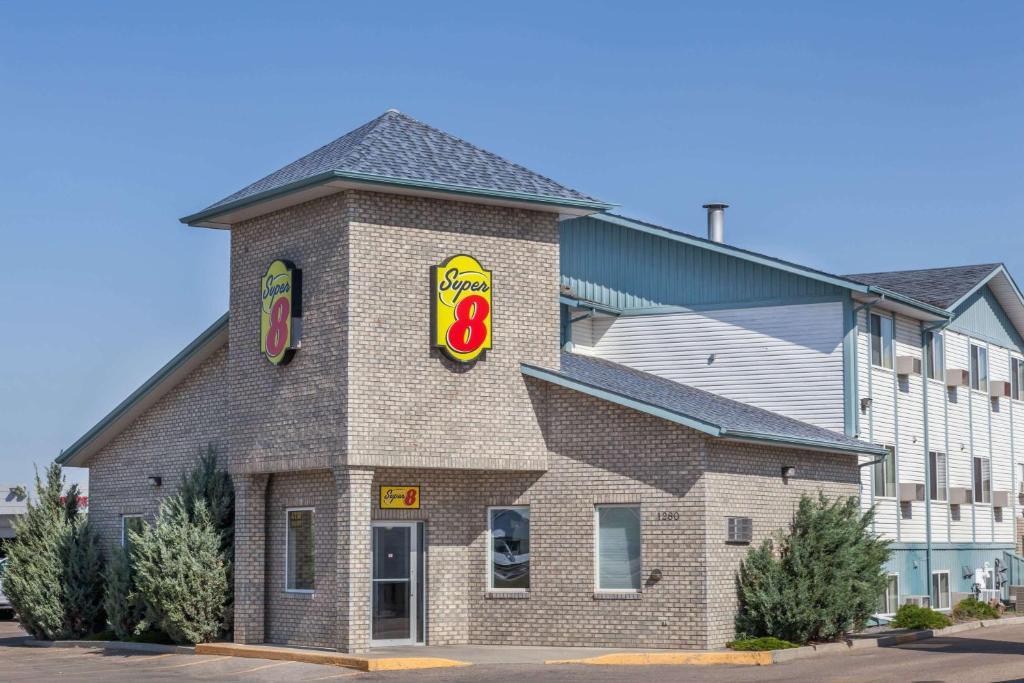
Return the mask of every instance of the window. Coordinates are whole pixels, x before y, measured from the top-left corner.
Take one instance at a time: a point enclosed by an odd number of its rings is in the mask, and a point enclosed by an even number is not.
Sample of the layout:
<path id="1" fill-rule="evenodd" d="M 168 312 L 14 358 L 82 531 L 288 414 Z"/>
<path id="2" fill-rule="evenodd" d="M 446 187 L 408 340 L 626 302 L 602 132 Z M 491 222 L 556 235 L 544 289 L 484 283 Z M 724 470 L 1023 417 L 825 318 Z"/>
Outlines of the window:
<path id="1" fill-rule="evenodd" d="M 1017 493 L 1020 494 L 1024 489 L 1024 463 L 1017 463 L 1017 479 L 1016 483 L 1017 487 Z"/>
<path id="2" fill-rule="evenodd" d="M 944 357 L 943 338 L 941 333 L 935 332 L 929 333 L 928 350 L 927 377 L 931 379 L 943 380 Z"/>
<path id="3" fill-rule="evenodd" d="M 981 457 L 973 457 L 973 476 L 974 502 L 979 503 L 991 503 L 991 474 L 990 459 Z"/>
<path id="4" fill-rule="evenodd" d="M 988 351 L 986 347 L 971 344 L 970 349 L 970 381 L 972 389 L 988 392 Z"/>
<path id="5" fill-rule="evenodd" d="M 641 587 L 641 526 L 640 507 L 636 505 L 602 505 L 596 507 L 597 540 L 596 538 L 597 589 L 601 591 L 617 591 L 638 592 Z"/>
<path id="6" fill-rule="evenodd" d="M 530 586 L 529 564 L 529 523 L 530 513 L 528 507 L 502 507 L 489 509 L 489 526 L 491 542 L 491 562 L 489 588 L 504 591 L 526 591 Z"/>
<path id="7" fill-rule="evenodd" d="M 1024 400 L 1024 396 L 1021 395 L 1024 391 L 1024 361 L 1017 358 L 1011 358 L 1011 397 L 1016 400 Z"/>
<path id="8" fill-rule="evenodd" d="M 286 512 L 286 592 L 313 592 L 315 584 L 315 550 L 313 520 L 315 511 L 311 508 L 288 508 Z"/>
<path id="9" fill-rule="evenodd" d="M 121 547 L 129 548 L 130 541 L 128 532 L 133 531 L 138 534 L 142 533 L 145 526 L 145 522 L 142 515 L 134 514 L 132 515 L 122 515 L 121 520 Z"/>
<path id="10" fill-rule="evenodd" d="M 931 452 L 929 454 L 931 476 L 930 485 L 930 499 L 934 501 L 943 501 L 947 500 L 947 459 L 945 453 Z"/>
<path id="11" fill-rule="evenodd" d="M 878 366 L 891 369 L 893 365 L 893 319 L 889 317 L 884 317 L 878 314 L 871 314 L 870 321 L 871 354 L 872 364 Z"/>
<path id="12" fill-rule="evenodd" d="M 942 571 L 940 572 L 933 572 L 931 577 L 932 581 L 931 590 L 935 600 L 934 608 L 941 610 L 950 608 L 950 596 L 949 571 Z"/>
<path id="13" fill-rule="evenodd" d="M 727 543 L 749 544 L 752 540 L 752 518 L 746 517 L 727 517 Z"/>
<path id="14" fill-rule="evenodd" d="M 895 497 L 896 493 L 896 479 L 895 448 L 892 446 L 885 446 L 887 452 L 886 456 L 874 465 L 873 479 L 874 493 L 875 497 Z"/>
<path id="15" fill-rule="evenodd" d="M 898 584 L 898 574 L 891 573 L 887 575 L 887 581 L 885 590 L 879 597 L 879 602 L 876 609 L 878 614 L 886 615 L 895 614 L 898 608 L 898 599 L 899 595 Z"/>

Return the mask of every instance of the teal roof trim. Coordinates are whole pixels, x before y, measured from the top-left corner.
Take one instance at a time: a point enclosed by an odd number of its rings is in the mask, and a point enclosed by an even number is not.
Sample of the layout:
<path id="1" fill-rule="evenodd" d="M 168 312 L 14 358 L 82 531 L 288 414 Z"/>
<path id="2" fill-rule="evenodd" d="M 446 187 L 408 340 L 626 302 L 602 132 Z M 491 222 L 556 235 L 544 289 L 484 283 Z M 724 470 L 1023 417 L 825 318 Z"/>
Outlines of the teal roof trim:
<path id="1" fill-rule="evenodd" d="M 230 314 L 226 313 L 209 327 L 94 426 L 70 446 L 62 451 L 55 461 L 62 465 L 79 466 L 80 456 L 117 423 L 160 388 L 191 360 L 203 352 L 211 352 L 227 340 L 227 328 Z"/>
<path id="2" fill-rule="evenodd" d="M 987 286 L 976 291 L 961 302 L 954 310 L 955 317 L 949 325 L 949 329 L 960 332 L 972 337 L 1014 350 L 1019 353 L 1024 353 L 1024 340 L 995 296 Z"/>
<path id="3" fill-rule="evenodd" d="M 614 214 L 602 213 L 590 217 L 678 242 L 698 247 L 798 275 L 806 277 L 856 292 L 868 293 L 868 286 L 828 273 L 773 257 L 761 254 L 726 244 L 716 242 L 663 227 Z"/>

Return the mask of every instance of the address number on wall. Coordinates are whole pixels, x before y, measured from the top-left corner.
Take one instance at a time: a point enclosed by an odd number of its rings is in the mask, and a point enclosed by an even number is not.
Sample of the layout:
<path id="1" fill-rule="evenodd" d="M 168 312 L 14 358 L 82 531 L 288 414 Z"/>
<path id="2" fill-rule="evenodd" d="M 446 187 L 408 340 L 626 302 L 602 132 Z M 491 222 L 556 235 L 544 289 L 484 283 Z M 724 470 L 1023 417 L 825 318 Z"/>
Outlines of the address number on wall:
<path id="1" fill-rule="evenodd" d="M 656 513 L 656 521 L 680 521 L 680 513 L 675 511 L 660 511 Z"/>

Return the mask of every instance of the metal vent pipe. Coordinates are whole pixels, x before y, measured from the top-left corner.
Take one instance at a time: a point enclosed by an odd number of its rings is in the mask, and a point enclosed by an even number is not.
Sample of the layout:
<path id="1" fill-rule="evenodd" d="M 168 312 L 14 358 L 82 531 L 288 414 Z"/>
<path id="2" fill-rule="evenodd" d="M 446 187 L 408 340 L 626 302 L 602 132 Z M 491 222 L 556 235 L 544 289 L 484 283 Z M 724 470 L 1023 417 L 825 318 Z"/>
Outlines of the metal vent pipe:
<path id="1" fill-rule="evenodd" d="M 724 243 L 724 210 L 730 205 L 723 203 L 709 203 L 702 206 L 707 210 L 707 221 L 708 239 L 713 242 Z"/>

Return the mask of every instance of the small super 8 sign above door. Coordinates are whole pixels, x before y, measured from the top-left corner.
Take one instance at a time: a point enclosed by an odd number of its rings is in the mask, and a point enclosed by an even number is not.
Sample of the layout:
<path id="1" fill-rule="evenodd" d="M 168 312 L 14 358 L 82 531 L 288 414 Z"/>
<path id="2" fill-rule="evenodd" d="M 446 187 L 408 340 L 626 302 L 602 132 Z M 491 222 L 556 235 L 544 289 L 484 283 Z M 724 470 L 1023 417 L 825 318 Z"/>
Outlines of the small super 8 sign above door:
<path id="1" fill-rule="evenodd" d="M 457 255 L 451 257 L 443 263 L 432 268 L 432 344 L 454 360 L 467 363 L 476 359 L 491 347 L 492 335 L 492 294 L 491 271 L 485 270 L 474 257 L 466 255 Z"/>
<path id="2" fill-rule="evenodd" d="M 380 502 L 379 504 L 381 509 L 420 509 L 420 486 L 380 486 Z"/>

